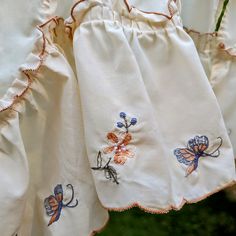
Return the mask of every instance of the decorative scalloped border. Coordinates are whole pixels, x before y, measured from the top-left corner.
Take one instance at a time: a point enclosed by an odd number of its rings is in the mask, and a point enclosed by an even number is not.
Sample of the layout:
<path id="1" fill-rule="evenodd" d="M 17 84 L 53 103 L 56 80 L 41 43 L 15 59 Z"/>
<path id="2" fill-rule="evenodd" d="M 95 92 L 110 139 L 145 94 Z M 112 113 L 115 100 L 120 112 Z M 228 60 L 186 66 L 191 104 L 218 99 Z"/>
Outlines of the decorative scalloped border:
<path id="1" fill-rule="evenodd" d="M 98 229 L 92 231 L 89 235 L 90 236 L 94 236 L 99 233 L 103 231 L 106 227 L 108 225 L 110 218 L 109 213 L 108 215 L 108 219 L 107 219 L 102 227 Z"/>
<path id="2" fill-rule="evenodd" d="M 37 67 L 35 68 L 28 68 L 21 71 L 27 78 L 28 83 L 27 84 L 27 85 L 23 90 L 21 93 L 17 94 L 13 97 L 13 100 L 10 105 L 7 106 L 0 109 L 0 113 L 1 112 L 5 111 L 9 109 L 16 111 L 13 108 L 14 105 L 22 100 L 25 95 L 29 90 L 31 87 L 33 81 L 30 76 L 30 72 L 38 72 L 42 65 L 44 60 L 46 44 L 46 37 L 44 32 L 43 31 L 43 27 L 44 27 L 48 24 L 53 21 L 57 24 L 58 24 L 59 17 L 55 17 L 50 19 L 44 23 L 36 27 L 41 33 L 43 42 L 42 43 L 42 48 L 38 56 L 39 58 L 39 63 Z M 11 87 L 12 86 L 8 87 L 11 88 Z M 14 81 L 13 82 L 14 84 Z"/>
<path id="3" fill-rule="evenodd" d="M 226 18 L 228 6 L 229 5 L 229 1 L 228 0 L 224 0 L 223 4 L 222 5 L 222 9 L 220 10 L 220 14 L 217 21 L 218 26 L 216 26 L 216 30 L 213 32 L 202 33 L 198 31 L 191 29 L 186 28 L 188 27 L 184 27 L 184 30 L 189 34 L 194 33 L 192 34 L 196 34 L 200 36 L 206 36 L 208 35 L 212 37 L 219 37 L 220 35 L 220 31 L 222 28 L 222 26 L 225 16 Z M 224 42 L 219 40 L 218 45 L 218 49 L 222 51 L 221 52 L 226 54 L 229 56 L 234 57 L 232 58 L 236 57 L 236 48 L 227 47 L 229 48 L 227 48 Z"/>
<path id="4" fill-rule="evenodd" d="M 38 56 L 40 58 L 38 66 L 35 68 L 28 68 L 24 70 L 20 71 L 27 77 L 28 83 L 24 90 L 19 94 L 15 95 L 13 100 L 11 104 L 8 106 L 1 109 L 0 112 L 7 111 L 5 110 L 11 109 L 15 111 L 13 108 L 14 105 L 22 100 L 27 92 L 31 89 L 31 86 L 33 82 L 29 74 L 29 72 L 38 72 L 40 69 L 43 63 L 45 55 L 46 50 L 46 45 L 47 43 L 45 33 L 43 32 L 43 28 L 47 25 L 53 21 L 57 24 L 59 23 L 59 20 L 63 19 L 59 17 L 53 17 L 44 23 L 36 27 L 41 32 L 43 41 L 42 44 L 42 48 Z M 103 225 L 103 226 L 97 229 L 93 230 L 92 231 L 89 235 L 89 236 L 93 236 L 100 232 L 104 230 L 104 229 L 107 225 L 110 219 L 109 215 L 108 214 L 108 218 Z"/>
<path id="5" fill-rule="evenodd" d="M 202 196 L 193 200 L 189 201 L 184 198 L 182 199 L 181 203 L 178 207 L 176 206 L 171 205 L 168 207 L 162 210 L 158 210 L 151 208 L 149 208 L 142 206 L 142 204 L 135 202 L 125 207 L 121 208 L 111 208 L 103 206 L 103 207 L 109 211 L 123 212 L 124 211 L 137 207 L 145 212 L 153 214 L 165 214 L 172 210 L 177 210 L 175 211 L 181 210 L 184 205 L 187 204 L 191 204 L 196 203 L 220 191 L 221 191 L 226 188 L 232 186 L 236 184 L 236 180 L 234 180 L 220 188 L 216 189 L 216 190 Z"/>
<path id="6" fill-rule="evenodd" d="M 177 2 L 174 0 L 169 0 L 168 3 L 168 8 L 170 15 L 164 14 L 165 13 L 155 12 L 150 12 L 139 9 L 136 7 L 129 4 L 128 0 L 124 0 L 124 2 L 129 12 L 133 11 L 131 10 L 133 9 L 137 9 L 137 10 L 146 14 L 154 14 L 163 16 L 170 20 L 173 18 L 175 12 L 173 10 L 171 6 L 171 3 L 172 1 Z"/>
<path id="7" fill-rule="evenodd" d="M 168 3 L 168 8 L 170 15 L 167 15 L 163 13 L 157 12 L 149 12 L 141 10 L 135 7 L 130 5 L 128 2 L 128 0 L 124 0 L 124 2 L 129 12 L 131 12 L 133 8 L 139 10 L 139 11 L 144 13 L 147 14 L 152 14 L 161 15 L 165 17 L 170 20 L 172 19 L 175 13 L 172 8 L 171 6 L 171 2 L 173 1 L 176 2 L 176 0 L 169 0 Z M 79 0 L 79 1 L 75 3 L 71 9 L 71 14 L 70 14 L 73 21 L 74 22 L 76 22 L 76 19 L 74 15 L 74 10 L 76 6 L 85 1 L 87 0 Z"/>
<path id="8" fill-rule="evenodd" d="M 14 110 L 13 107 L 20 100 L 18 99 L 23 99 L 24 96 L 29 90 L 33 81 L 30 76 L 28 72 L 35 72 L 39 71 L 43 63 L 44 58 L 45 54 L 46 42 L 46 37 L 44 31 L 43 33 L 43 29 L 49 22 L 53 21 L 58 24 L 59 17 L 55 17 L 50 19 L 41 25 L 37 26 L 37 28 L 42 34 L 43 43 L 41 51 L 38 56 L 39 58 L 39 65 L 35 68 L 30 68 L 22 70 L 22 73 L 27 77 L 28 83 L 24 90 L 19 94 L 15 95 L 12 103 L 8 106 L 1 109 L 0 108 L 0 112 L 6 111 L 6 110 L 10 109 Z M 109 211 L 115 211 L 120 212 L 128 210 L 132 208 L 137 207 L 144 211 L 148 213 L 157 214 L 163 214 L 167 213 L 171 210 L 179 210 L 186 204 L 196 203 L 228 187 L 235 185 L 236 181 L 235 180 L 221 188 L 204 195 L 203 196 L 191 201 L 189 201 L 183 198 L 183 199 L 179 207 L 173 206 L 171 205 L 167 208 L 162 210 L 158 210 L 142 206 L 139 202 L 135 202 L 125 207 L 121 208 L 110 208 L 103 206 L 103 208 Z M 170 5 L 172 0 L 169 0 L 168 7 L 170 14 L 169 16 L 165 14 L 156 12 L 147 12 L 140 10 L 138 10 L 142 12 L 148 14 L 155 14 L 162 15 L 170 20 L 173 17 L 174 13 L 173 13 Z M 90 233 L 90 236 L 93 236 L 102 231 L 106 227 L 110 219 L 109 216 L 105 223 L 101 228 L 94 230 Z M 79 4 L 87 0 L 81 0 L 75 3 L 71 9 L 71 16 L 74 22 L 76 20 L 73 14 L 74 8 Z M 130 7 L 127 0 L 124 0 L 129 12 L 135 7 L 132 6 Z M 236 57 L 236 55 L 232 55 L 228 50 L 223 47 L 221 43 L 221 48 L 225 51 L 230 55 Z M 200 34 L 202 33 L 192 30 L 189 31 Z M 214 33 L 205 33 L 211 35 Z"/>
<path id="9" fill-rule="evenodd" d="M 184 26 L 183 29 L 184 27 L 184 29 L 188 34 L 193 33 L 201 36 L 202 35 L 209 35 L 213 37 L 218 36 L 218 32 L 210 32 L 202 33 L 198 31 L 191 29 L 188 28 Z"/>
<path id="10" fill-rule="evenodd" d="M 22 70 L 22 73 L 27 77 L 28 83 L 24 90 L 19 94 L 16 94 L 13 99 L 12 103 L 10 105 L 0 109 L 0 112 L 2 112 L 8 109 L 12 109 L 13 105 L 19 101 L 19 99 L 25 95 L 29 89 L 32 83 L 32 80 L 28 72 L 37 71 L 40 67 L 42 63 L 43 59 L 43 56 L 45 52 L 45 47 L 46 41 L 45 36 L 41 28 L 37 27 L 38 30 L 42 33 L 43 45 L 42 49 L 39 55 L 37 56 L 40 58 L 39 65 L 34 69 L 30 68 L 28 69 Z"/>
<path id="11" fill-rule="evenodd" d="M 76 19 L 74 15 L 74 10 L 76 6 L 85 1 L 87 0 L 80 0 L 77 2 L 72 6 L 70 14 L 73 21 L 74 22 L 76 22 Z"/>
<path id="12" fill-rule="evenodd" d="M 218 44 L 218 47 L 221 51 L 234 58 L 235 56 L 236 58 L 236 47 L 235 49 L 233 48 L 226 48 L 226 45 L 222 42 Z"/>
<path id="13" fill-rule="evenodd" d="M 205 36 L 209 36 L 213 38 L 216 37 L 216 39 L 219 35 L 219 33 L 217 32 L 212 32 L 202 33 L 198 31 L 191 29 L 186 28 L 188 27 L 184 27 L 184 29 L 191 37 L 191 34 L 196 34 L 196 35 L 204 37 Z M 224 42 L 219 42 L 218 45 L 219 50 L 220 50 L 224 53 L 225 53 L 230 56 L 232 57 L 236 57 L 236 47 L 235 49 L 233 48 L 226 48 L 226 46 Z"/>
<path id="14" fill-rule="evenodd" d="M 42 46 L 42 48 L 38 56 L 40 58 L 38 66 L 35 68 L 29 68 L 21 71 L 27 77 L 28 83 L 24 90 L 19 94 L 15 95 L 13 100 L 11 104 L 8 106 L 1 109 L 0 112 L 7 111 L 5 110 L 11 109 L 15 111 L 13 108 L 13 107 L 16 103 L 20 101 L 19 99 L 23 99 L 26 93 L 31 89 L 31 85 L 33 81 L 30 76 L 29 73 L 30 72 L 38 72 L 40 69 L 43 63 L 45 54 L 46 44 L 47 44 L 46 39 L 45 33 L 43 31 L 43 27 L 44 27 L 53 21 L 57 24 L 62 18 L 58 17 L 53 17 L 44 23 L 36 27 L 41 32 L 43 41 Z M 101 228 L 93 230 L 89 235 L 89 236 L 93 236 L 100 232 L 104 230 L 104 229 L 107 225 L 110 219 L 109 214 L 107 219 Z"/>

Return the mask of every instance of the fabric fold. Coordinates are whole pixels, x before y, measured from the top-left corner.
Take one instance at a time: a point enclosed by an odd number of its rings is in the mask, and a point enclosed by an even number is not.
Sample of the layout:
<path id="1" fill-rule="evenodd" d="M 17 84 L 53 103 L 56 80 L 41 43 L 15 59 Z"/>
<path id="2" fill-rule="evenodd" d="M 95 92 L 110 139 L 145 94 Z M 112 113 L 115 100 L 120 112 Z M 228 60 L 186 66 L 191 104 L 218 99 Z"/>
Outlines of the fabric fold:
<path id="1" fill-rule="evenodd" d="M 193 0 L 191 2 L 183 1 L 183 7 L 182 12 L 184 25 L 189 26 L 187 31 L 194 41 L 206 73 L 219 103 L 225 122 L 228 133 L 234 149 L 234 153 L 235 159 L 236 143 L 236 129 L 235 125 L 236 115 L 235 103 L 236 99 L 236 92 L 235 94 L 236 82 L 235 76 L 236 70 L 236 62 L 235 58 L 236 53 L 235 48 L 235 33 L 234 31 L 235 17 L 234 13 L 236 9 L 235 1 L 219 1 L 217 12 L 223 16 L 218 31 L 219 32 L 207 33 L 203 31 L 197 32 L 196 24 L 190 23 L 195 18 L 191 18 L 193 11 L 199 19 L 204 15 L 205 9 L 200 8 L 201 2 Z M 211 15 L 207 15 L 207 20 L 202 25 L 203 27 L 207 27 L 207 22 L 212 21 Z M 234 187 L 230 190 L 232 194 L 231 198 L 235 198 Z M 213 25 L 217 25 L 219 21 L 217 18 L 213 21 Z M 196 7 L 200 9 L 198 12 L 194 12 Z M 187 17 L 184 16 L 190 16 L 190 20 L 187 21 Z M 190 10 L 186 11 L 187 4 L 189 9 Z M 225 12 L 222 11 L 226 8 Z"/>
<path id="2" fill-rule="evenodd" d="M 38 27 L 38 39 L 24 64 L 20 67 L 22 71 L 18 75 L 1 100 L 1 156 L 0 160 L 2 171 L 0 202 L 3 203 L 0 214 L 1 218 L 0 229 L 2 236 L 16 235 L 22 236 L 39 235 L 77 235 L 86 236 L 93 235 L 98 231 L 103 228 L 108 220 L 108 214 L 98 199 L 88 162 L 83 133 L 83 122 L 81 115 L 80 97 L 76 75 L 74 73 L 73 56 L 71 46 L 71 41 L 65 32 L 64 20 L 56 17 L 49 20 L 45 23 Z"/>
<path id="3" fill-rule="evenodd" d="M 120 211 L 136 206 L 153 213 L 165 213 L 172 209 L 179 209 L 186 203 L 196 202 L 221 189 L 233 184 L 235 180 L 235 173 L 232 147 L 216 99 L 207 79 L 192 41 L 183 29 L 178 12 L 170 19 L 158 22 L 156 16 L 150 20 L 150 14 L 142 12 L 142 17 L 135 15 L 127 9 L 126 1 L 103 1 L 103 5 L 98 1 L 79 1 L 72 10 L 72 17 L 65 22 L 73 29 L 73 45 L 80 91 L 87 152 L 99 198 L 106 209 Z M 212 120 L 208 119 L 206 114 L 211 114 Z M 199 150 L 201 144 L 203 151 Z"/>

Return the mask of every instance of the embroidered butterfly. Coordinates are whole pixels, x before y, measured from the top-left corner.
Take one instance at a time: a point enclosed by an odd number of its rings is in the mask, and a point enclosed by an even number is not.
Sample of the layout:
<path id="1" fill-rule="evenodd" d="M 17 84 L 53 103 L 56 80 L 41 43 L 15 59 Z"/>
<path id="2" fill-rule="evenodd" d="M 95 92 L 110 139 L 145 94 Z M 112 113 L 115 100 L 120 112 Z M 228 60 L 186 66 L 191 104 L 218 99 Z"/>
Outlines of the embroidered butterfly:
<path id="1" fill-rule="evenodd" d="M 48 226 L 55 222 L 59 220 L 61 213 L 62 208 L 68 207 L 69 208 L 73 208 L 77 206 L 78 205 L 78 201 L 76 198 L 76 201 L 74 205 L 70 205 L 74 199 L 74 190 L 72 185 L 70 184 L 67 185 L 67 187 L 71 189 L 72 193 L 70 201 L 66 203 L 63 202 L 63 189 L 61 184 L 58 184 L 54 189 L 54 195 L 51 195 L 44 200 L 44 206 L 46 210 L 46 214 L 51 217 L 50 222 L 49 220 Z"/>
<path id="2" fill-rule="evenodd" d="M 207 153 L 206 150 L 208 149 L 209 145 L 209 141 L 207 137 L 208 136 L 195 136 L 195 137 L 189 140 L 187 146 L 187 148 L 178 148 L 174 150 L 174 154 L 179 162 L 184 164 L 184 165 L 188 166 L 186 172 L 186 177 L 192 173 L 193 171 L 197 169 L 199 160 L 201 157 L 205 157 L 209 156 L 210 157 L 217 158 L 220 154 L 220 150 L 219 150 L 223 142 L 222 138 L 220 137 L 216 138 L 220 140 L 220 142 L 217 148 L 213 151 L 211 153 Z"/>
<path id="3" fill-rule="evenodd" d="M 117 183 L 115 184 L 119 184 L 117 177 L 117 173 L 114 167 L 113 167 L 109 165 L 111 160 L 111 158 L 109 158 L 109 159 L 105 165 L 103 167 L 102 165 L 102 161 L 103 161 L 101 153 L 101 151 L 99 151 L 97 157 L 97 167 L 92 167 L 93 170 L 97 170 L 104 171 L 105 178 L 109 180 L 113 180 L 113 182 Z"/>

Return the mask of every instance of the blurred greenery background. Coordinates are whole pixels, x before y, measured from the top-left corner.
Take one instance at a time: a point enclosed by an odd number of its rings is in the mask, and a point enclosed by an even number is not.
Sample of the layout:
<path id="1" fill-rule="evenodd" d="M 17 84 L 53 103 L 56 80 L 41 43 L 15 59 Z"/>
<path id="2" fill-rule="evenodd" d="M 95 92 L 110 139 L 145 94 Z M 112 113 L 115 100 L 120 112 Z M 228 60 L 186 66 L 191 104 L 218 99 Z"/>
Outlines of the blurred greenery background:
<path id="1" fill-rule="evenodd" d="M 98 236 L 167 236 L 236 236 L 236 202 L 230 201 L 226 196 L 225 192 L 222 191 L 196 204 L 187 204 L 179 211 L 172 211 L 167 214 L 155 215 L 146 213 L 136 208 L 119 213 L 115 212 L 110 212 L 110 220 L 107 227 Z"/>

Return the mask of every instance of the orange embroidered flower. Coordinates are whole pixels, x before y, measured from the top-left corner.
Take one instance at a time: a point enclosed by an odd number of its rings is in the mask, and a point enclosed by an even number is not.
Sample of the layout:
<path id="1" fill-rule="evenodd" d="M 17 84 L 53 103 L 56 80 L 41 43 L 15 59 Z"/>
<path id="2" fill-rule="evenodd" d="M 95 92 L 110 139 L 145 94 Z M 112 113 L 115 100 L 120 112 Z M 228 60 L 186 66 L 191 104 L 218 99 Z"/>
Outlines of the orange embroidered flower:
<path id="1" fill-rule="evenodd" d="M 132 139 L 132 137 L 130 133 L 122 133 L 122 135 L 120 137 L 115 134 L 116 133 L 110 132 L 107 134 L 107 138 L 108 140 L 112 145 L 103 149 L 103 152 L 106 154 L 113 152 L 115 153 L 114 157 L 114 161 L 116 164 L 120 164 L 123 165 L 126 161 L 129 157 L 130 158 L 134 157 L 134 153 L 131 151 L 127 149 L 127 145 L 129 144 Z"/>
<path id="2" fill-rule="evenodd" d="M 137 118 L 133 117 L 127 117 L 126 113 L 124 112 L 120 112 L 120 117 L 122 120 L 117 122 L 116 125 L 119 131 L 115 131 L 107 133 L 107 139 L 110 144 L 109 146 L 104 148 L 98 152 L 97 159 L 97 166 L 93 167 L 92 166 L 92 170 L 104 172 L 105 178 L 109 180 L 112 180 L 114 183 L 119 184 L 118 178 L 118 174 L 114 166 L 110 164 L 113 159 L 115 164 L 117 164 L 124 165 L 129 157 L 130 159 L 136 155 L 130 150 L 128 150 L 127 145 L 131 143 L 132 137 L 129 131 L 129 128 L 136 125 L 137 123 Z M 103 158 L 102 156 L 102 152 L 105 154 L 109 154 L 108 157 Z M 111 152 L 113 156 L 109 156 L 111 155 Z"/>

